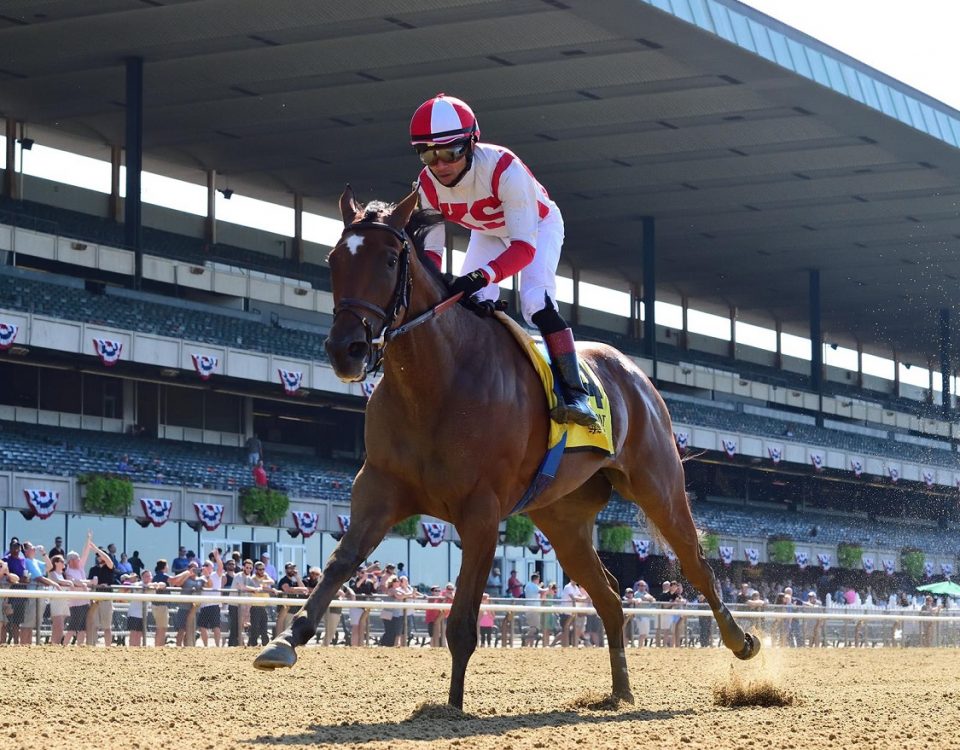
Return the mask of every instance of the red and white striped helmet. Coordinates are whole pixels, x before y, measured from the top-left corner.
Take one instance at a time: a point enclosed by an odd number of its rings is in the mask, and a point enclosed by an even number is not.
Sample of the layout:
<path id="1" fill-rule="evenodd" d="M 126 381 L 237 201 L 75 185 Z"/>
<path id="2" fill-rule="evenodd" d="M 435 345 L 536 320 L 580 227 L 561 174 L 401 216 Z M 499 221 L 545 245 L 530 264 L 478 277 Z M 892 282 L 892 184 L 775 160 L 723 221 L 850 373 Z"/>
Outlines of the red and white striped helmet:
<path id="1" fill-rule="evenodd" d="M 478 139 L 480 132 L 476 117 L 470 107 L 460 99 L 441 93 L 423 103 L 415 112 L 410 123 L 410 137 L 412 145 L 425 144 L 448 144 L 466 138 Z"/>

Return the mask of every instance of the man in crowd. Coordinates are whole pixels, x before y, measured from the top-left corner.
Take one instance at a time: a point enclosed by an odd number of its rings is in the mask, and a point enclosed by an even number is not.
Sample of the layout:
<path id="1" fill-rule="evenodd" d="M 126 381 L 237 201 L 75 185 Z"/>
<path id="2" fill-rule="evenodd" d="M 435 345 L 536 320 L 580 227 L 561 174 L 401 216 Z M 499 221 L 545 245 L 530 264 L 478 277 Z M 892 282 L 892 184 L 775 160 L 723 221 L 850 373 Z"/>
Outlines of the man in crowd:
<path id="1" fill-rule="evenodd" d="M 27 589 L 38 590 L 43 586 L 47 586 L 59 589 L 60 585 L 46 576 L 46 565 L 36 558 L 37 548 L 29 541 L 24 541 L 22 547 L 25 575 L 21 582 L 26 584 Z M 33 631 L 41 622 L 46 600 L 36 599 L 25 599 L 24 604 L 24 616 L 20 627 L 19 640 L 21 645 L 29 645 Z M 40 553 L 44 554 L 41 546 Z"/>

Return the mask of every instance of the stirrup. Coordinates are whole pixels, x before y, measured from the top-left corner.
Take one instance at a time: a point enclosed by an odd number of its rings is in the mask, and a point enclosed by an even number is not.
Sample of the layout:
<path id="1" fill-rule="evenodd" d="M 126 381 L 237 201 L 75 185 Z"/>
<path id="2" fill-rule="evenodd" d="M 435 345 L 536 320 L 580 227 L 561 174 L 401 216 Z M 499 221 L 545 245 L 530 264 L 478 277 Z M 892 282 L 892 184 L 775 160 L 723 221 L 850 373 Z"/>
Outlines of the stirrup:
<path id="1" fill-rule="evenodd" d="M 562 402 L 552 409 L 550 415 L 552 419 L 560 424 L 572 423 L 587 427 L 601 428 L 598 416 L 588 404 L 586 395 L 578 394 L 568 400 L 564 398 Z"/>

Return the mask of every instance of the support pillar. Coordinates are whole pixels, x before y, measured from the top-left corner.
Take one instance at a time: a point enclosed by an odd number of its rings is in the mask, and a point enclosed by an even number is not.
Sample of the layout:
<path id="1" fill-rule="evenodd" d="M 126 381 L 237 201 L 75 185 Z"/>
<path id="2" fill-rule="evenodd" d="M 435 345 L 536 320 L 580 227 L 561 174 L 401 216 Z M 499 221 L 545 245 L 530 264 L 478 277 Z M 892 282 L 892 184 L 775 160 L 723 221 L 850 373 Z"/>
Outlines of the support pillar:
<path id="1" fill-rule="evenodd" d="M 5 139 L 6 166 L 4 173 L 3 195 L 13 200 L 20 200 L 17 181 L 16 160 L 17 122 L 11 118 L 5 119 Z"/>
<path id="2" fill-rule="evenodd" d="M 205 240 L 210 245 L 215 245 L 217 241 L 216 206 L 216 183 L 217 175 L 216 170 L 211 169 L 206 172 L 207 180 L 207 215 L 205 221 Z"/>
<path id="3" fill-rule="evenodd" d="M 654 380 L 656 378 L 657 368 L 656 321 L 655 311 L 656 291 L 656 280 L 655 223 L 653 217 L 643 217 L 642 222 L 643 283 L 643 300 L 644 310 L 643 333 L 643 354 L 653 361 Z"/>
<path id="4" fill-rule="evenodd" d="M 125 139 L 126 161 L 126 195 L 124 207 L 125 233 L 126 244 L 135 250 L 135 266 L 134 287 L 140 289 L 142 282 L 143 263 L 142 250 L 142 215 L 141 192 L 143 139 L 143 59 L 138 57 L 126 59 L 126 118 Z"/>
<path id="5" fill-rule="evenodd" d="M 783 328 L 781 320 L 775 320 L 775 334 L 776 338 L 775 361 L 774 365 L 777 370 L 783 370 L 782 338 Z"/>
<path id="6" fill-rule="evenodd" d="M 299 193 L 294 193 L 294 218 L 293 259 L 297 265 L 301 264 L 304 258 L 303 235 L 303 196 Z"/>
<path id="7" fill-rule="evenodd" d="M 680 347 L 682 351 L 689 351 L 688 313 L 689 309 L 689 298 L 686 296 L 681 296 L 681 303 L 682 327 L 680 337 Z"/>
<path id="8" fill-rule="evenodd" d="M 738 308 L 735 306 L 729 306 L 729 320 L 730 328 L 729 332 L 730 336 L 729 341 L 729 356 L 731 360 L 735 360 L 737 355 L 736 325 L 738 314 Z"/>
<path id="9" fill-rule="evenodd" d="M 809 274 L 809 308 L 811 352 L 811 365 L 810 378 L 812 390 L 817 394 L 822 404 L 823 378 L 823 353 L 821 307 L 820 273 L 818 269 L 810 269 Z M 817 426 L 823 426 L 823 413 L 821 407 L 816 414 Z"/>
<path id="10" fill-rule="evenodd" d="M 117 145 L 111 145 L 110 149 L 111 159 L 111 188 L 109 200 L 109 213 L 111 220 L 120 223 L 123 221 L 123 202 L 120 192 L 120 177 L 123 158 L 123 150 L 121 146 Z"/>
<path id="11" fill-rule="evenodd" d="M 949 421 L 953 413 L 951 386 L 951 376 L 953 369 L 951 338 L 950 309 L 942 308 L 939 313 L 939 353 L 942 382 L 942 408 L 944 416 Z"/>
<path id="12" fill-rule="evenodd" d="M 863 344 L 859 340 L 857 343 L 857 387 L 862 390 L 864 386 L 863 359 Z"/>
<path id="13" fill-rule="evenodd" d="M 580 306 L 580 272 L 578 268 L 574 267 L 572 271 L 573 299 L 572 306 L 571 323 L 574 325 L 579 325 L 581 321 Z"/>

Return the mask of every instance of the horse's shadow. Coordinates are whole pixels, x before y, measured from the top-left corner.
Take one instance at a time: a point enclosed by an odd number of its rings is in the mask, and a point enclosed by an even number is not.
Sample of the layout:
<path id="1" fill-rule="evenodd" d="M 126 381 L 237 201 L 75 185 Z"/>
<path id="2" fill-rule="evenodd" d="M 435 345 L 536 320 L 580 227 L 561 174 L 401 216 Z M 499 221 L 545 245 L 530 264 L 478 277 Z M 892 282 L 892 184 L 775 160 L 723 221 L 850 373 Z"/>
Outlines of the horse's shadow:
<path id="1" fill-rule="evenodd" d="M 695 713 L 692 709 L 658 711 L 637 709 L 585 713 L 574 709 L 562 709 L 542 712 L 477 716 L 462 714 L 456 717 L 433 718 L 425 716 L 416 717 L 396 722 L 360 723 L 329 725 L 313 724 L 303 733 L 256 737 L 246 740 L 252 744 L 272 745 L 361 744 L 367 742 L 396 740 L 411 741 L 433 741 L 441 739 L 458 739 L 481 736 L 500 736 L 509 731 L 578 725 L 601 725 L 615 722 L 668 720 L 675 717 Z"/>

